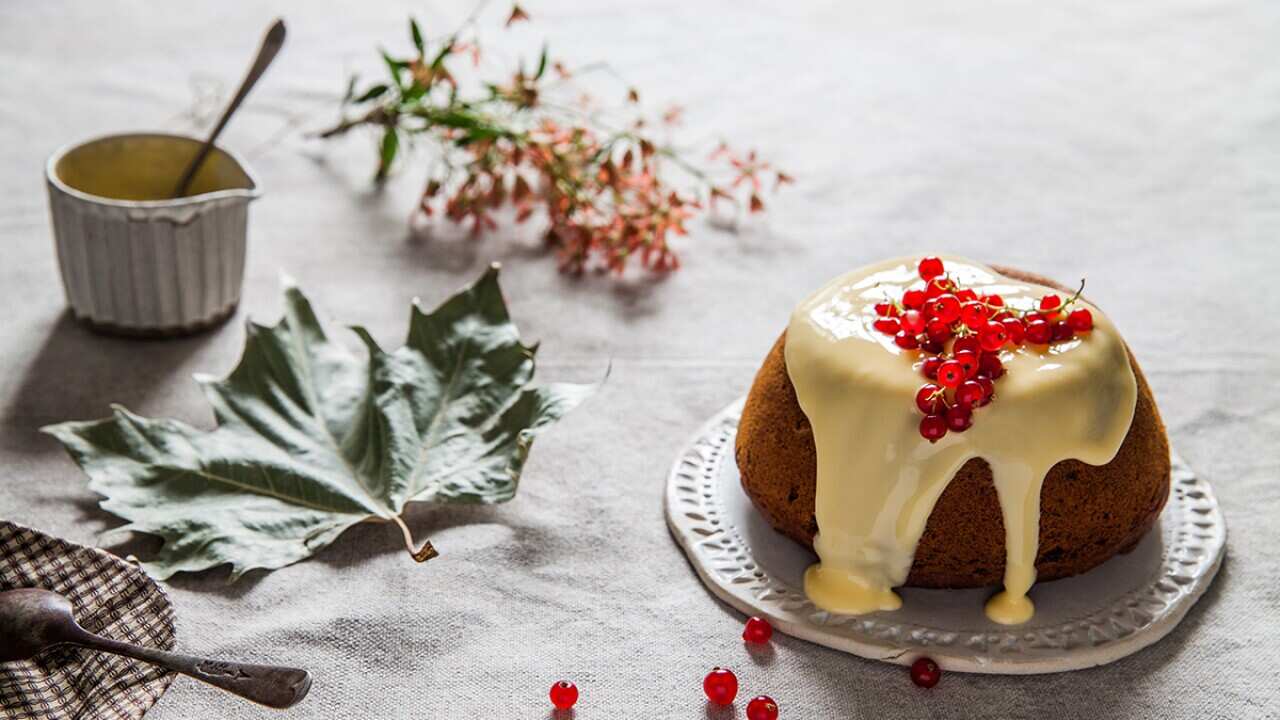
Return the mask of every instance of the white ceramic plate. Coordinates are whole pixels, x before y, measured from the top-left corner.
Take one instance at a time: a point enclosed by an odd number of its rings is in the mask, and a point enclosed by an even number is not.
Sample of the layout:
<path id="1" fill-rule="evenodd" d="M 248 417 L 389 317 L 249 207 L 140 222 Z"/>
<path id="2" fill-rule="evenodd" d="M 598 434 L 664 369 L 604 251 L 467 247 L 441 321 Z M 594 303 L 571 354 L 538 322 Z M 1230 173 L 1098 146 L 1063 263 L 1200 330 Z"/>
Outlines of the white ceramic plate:
<path id="1" fill-rule="evenodd" d="M 1030 593 L 1038 612 L 1028 624 L 1008 628 L 988 621 L 982 607 L 993 590 L 938 590 L 903 588 L 903 609 L 860 616 L 834 615 L 815 608 L 802 593 L 802 573 L 817 557 L 770 528 L 742 491 L 733 451 L 741 399 L 709 420 L 676 460 L 666 485 L 665 508 L 668 524 L 702 580 L 715 595 L 745 614 L 766 617 L 780 632 L 864 657 L 905 665 L 926 654 L 948 670 L 983 673 L 1026 674 L 1066 671 L 1106 664 L 1136 652 L 1168 634 L 1213 581 L 1225 550 L 1226 527 L 1211 487 L 1174 455 L 1171 493 L 1158 525 L 1136 548 L 1080 576 L 1036 585 Z"/>

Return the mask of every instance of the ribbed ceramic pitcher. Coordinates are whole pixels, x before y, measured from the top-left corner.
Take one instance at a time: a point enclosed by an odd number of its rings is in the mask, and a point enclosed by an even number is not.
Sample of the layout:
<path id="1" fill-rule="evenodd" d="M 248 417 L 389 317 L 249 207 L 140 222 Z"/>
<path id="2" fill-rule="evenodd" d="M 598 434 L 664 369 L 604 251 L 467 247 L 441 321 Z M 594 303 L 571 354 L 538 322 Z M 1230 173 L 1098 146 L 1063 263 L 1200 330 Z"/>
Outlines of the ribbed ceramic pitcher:
<path id="1" fill-rule="evenodd" d="M 74 315 L 99 330 L 129 335 L 169 336 L 193 333 L 219 323 L 233 313 L 239 301 L 245 265 L 248 204 L 261 193 L 249 169 L 233 153 L 217 148 L 206 158 L 185 197 L 170 198 L 178 178 L 201 144 L 198 139 L 166 134 L 111 135 L 61 149 L 49 159 L 46 173 L 57 256 L 68 302 Z"/>

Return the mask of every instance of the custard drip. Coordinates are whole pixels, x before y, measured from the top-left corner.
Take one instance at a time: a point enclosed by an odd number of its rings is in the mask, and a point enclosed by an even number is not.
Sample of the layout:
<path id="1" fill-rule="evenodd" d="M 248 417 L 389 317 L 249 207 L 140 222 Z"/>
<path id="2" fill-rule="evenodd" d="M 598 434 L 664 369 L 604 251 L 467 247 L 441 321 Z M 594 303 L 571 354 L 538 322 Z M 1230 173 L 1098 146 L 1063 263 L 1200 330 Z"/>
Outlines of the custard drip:
<path id="1" fill-rule="evenodd" d="M 1006 565 L 1003 590 L 985 606 L 989 619 L 1006 625 L 1030 620 L 1035 609 L 1026 594 L 1035 580 L 1035 559 L 1038 548 L 1041 486 L 1048 471 L 1061 460 L 1074 459 L 1096 465 L 1108 463 L 1120 448 L 1132 420 L 1137 396 L 1136 381 L 1123 343 L 1113 324 L 1091 304 L 1076 301 L 1093 313 L 1093 331 L 1074 339 L 1047 346 L 1029 344 L 1000 352 L 1007 373 L 996 381 L 994 402 L 975 411 L 972 428 L 931 443 L 919 434 L 914 394 L 926 381 L 917 369 L 921 353 L 899 349 L 890 337 L 873 330 L 874 305 L 919 283 L 916 258 L 900 258 L 859 269 L 836 279 L 801 304 L 792 315 L 785 344 L 786 365 L 800 405 L 811 423 L 817 452 L 816 518 L 819 531 L 813 543 L 820 560 L 805 573 L 805 591 L 816 605 L 831 612 L 854 614 L 897 609 L 902 601 L 892 589 L 906 581 L 918 543 L 937 500 L 956 473 L 970 459 L 983 458 L 991 467 L 1005 527 Z M 1060 291 L 1003 277 L 989 268 L 960 258 L 944 257 L 947 273 L 961 285 L 981 293 L 999 293 L 1010 307 L 1027 308 L 1042 295 Z"/>

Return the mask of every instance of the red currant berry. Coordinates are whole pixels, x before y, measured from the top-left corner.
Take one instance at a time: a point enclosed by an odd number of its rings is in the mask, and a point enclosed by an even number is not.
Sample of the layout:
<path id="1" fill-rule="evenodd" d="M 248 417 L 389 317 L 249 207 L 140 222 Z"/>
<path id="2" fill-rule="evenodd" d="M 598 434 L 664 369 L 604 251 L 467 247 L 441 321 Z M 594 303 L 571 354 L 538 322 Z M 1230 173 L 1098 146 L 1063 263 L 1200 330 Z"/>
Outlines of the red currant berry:
<path id="1" fill-rule="evenodd" d="M 966 379 L 964 367 L 961 363 L 955 360 L 946 360 L 939 366 L 937 374 L 937 379 L 940 384 L 948 388 L 956 388 L 962 381 Z"/>
<path id="2" fill-rule="evenodd" d="M 918 266 L 919 275 L 923 279 L 928 281 L 944 273 L 944 266 L 942 260 L 936 257 L 923 257 Z"/>
<path id="3" fill-rule="evenodd" d="M 771 638 L 773 631 L 771 624 L 766 620 L 762 618 L 753 616 L 746 623 L 743 633 L 743 639 L 748 642 L 753 643 L 767 643 Z"/>
<path id="4" fill-rule="evenodd" d="M 1003 310 L 998 312 L 990 318 L 995 322 L 999 322 L 1003 323 L 1003 321 L 1009 318 L 1011 318 L 1014 316 L 1008 311 Z"/>
<path id="5" fill-rule="evenodd" d="M 1062 301 L 1058 295 L 1051 294 L 1043 297 L 1041 299 L 1038 306 L 1041 311 L 1051 311 L 1058 308 L 1061 305 Z"/>
<path id="6" fill-rule="evenodd" d="M 922 658 L 916 660 L 911 666 L 910 672 L 913 683 L 922 688 L 932 688 L 939 682 L 941 674 L 941 670 L 935 662 L 928 658 Z"/>
<path id="7" fill-rule="evenodd" d="M 562 680 L 555 683 L 551 688 L 549 693 L 550 699 L 554 707 L 561 710 L 565 710 L 573 707 L 578 699 L 579 692 L 575 684 L 566 680 Z"/>
<path id="8" fill-rule="evenodd" d="M 918 310 L 923 307 L 926 300 L 925 292 L 918 289 L 914 289 L 905 291 L 902 299 L 902 303 L 905 308 Z"/>
<path id="9" fill-rule="evenodd" d="M 777 720 L 779 713 L 778 706 L 774 700 L 767 696 L 762 695 L 754 698 L 747 704 L 746 714 L 747 720 Z"/>
<path id="10" fill-rule="evenodd" d="M 928 322 L 925 330 L 931 340 L 942 343 L 951 338 L 952 334 L 949 324 L 937 319 Z"/>
<path id="11" fill-rule="evenodd" d="M 931 339 L 927 339 L 920 344 L 920 349 L 927 353 L 930 353 L 936 355 L 942 354 L 945 350 L 945 343 Z"/>
<path id="12" fill-rule="evenodd" d="M 1087 309 L 1082 308 L 1071 312 L 1067 318 L 1067 322 L 1071 329 L 1078 333 L 1091 331 L 1093 324 L 1093 320 L 1091 312 Z"/>
<path id="13" fill-rule="evenodd" d="M 954 360 L 960 363 L 964 370 L 964 378 L 972 378 L 977 372 L 979 368 L 979 357 L 977 353 L 967 350 L 963 350 L 955 353 Z"/>
<path id="14" fill-rule="evenodd" d="M 1025 339 L 1029 342 L 1039 344 L 1046 344 L 1051 341 L 1053 333 L 1053 328 L 1048 322 L 1040 318 L 1035 318 L 1026 324 L 1026 332 Z"/>
<path id="15" fill-rule="evenodd" d="M 1005 372 L 1003 364 L 997 353 L 984 353 L 979 357 L 978 372 L 994 380 L 1002 376 Z"/>
<path id="16" fill-rule="evenodd" d="M 956 390 L 956 402 L 961 405 L 970 406 L 977 406 L 986 398 L 982 387 L 976 380 L 967 380 L 960 385 Z"/>
<path id="17" fill-rule="evenodd" d="M 1005 303 L 1001 295 L 995 294 L 986 295 L 981 298 L 983 302 L 988 305 L 998 307 L 1003 307 Z"/>
<path id="18" fill-rule="evenodd" d="M 963 432 L 972 426 L 972 412 L 970 406 L 960 405 L 954 405 L 947 409 L 945 415 L 945 419 L 948 429 L 955 432 Z"/>
<path id="19" fill-rule="evenodd" d="M 714 704 L 725 706 L 732 704 L 738 691 L 738 680 L 735 674 L 729 669 L 715 667 L 704 679 L 703 687 L 708 700 Z"/>
<path id="20" fill-rule="evenodd" d="M 896 345 L 907 350 L 913 350 L 919 348 L 919 342 L 915 335 L 909 334 L 905 330 L 896 334 L 894 340 Z"/>
<path id="21" fill-rule="evenodd" d="M 926 415 L 920 422 L 919 430 L 921 435 L 932 443 L 944 437 L 947 431 L 947 423 L 944 417 L 940 415 Z"/>
<path id="22" fill-rule="evenodd" d="M 927 313 L 937 320 L 949 325 L 959 319 L 961 312 L 961 305 L 959 301 L 953 294 L 946 293 L 936 297 L 926 305 Z"/>
<path id="23" fill-rule="evenodd" d="M 944 277 L 936 277 L 928 282 L 924 291 L 926 300 L 935 298 L 943 294 L 951 292 L 954 288 L 954 284 L 948 279 Z"/>
<path id="24" fill-rule="evenodd" d="M 901 317 L 900 321 L 902 329 L 914 335 L 924 331 L 926 323 L 923 313 L 917 310 L 907 310 Z"/>
<path id="25" fill-rule="evenodd" d="M 925 384 L 918 391 L 915 397 L 915 401 L 918 408 L 926 415 L 937 415 L 942 413 L 946 408 L 944 397 L 943 388 L 935 384 Z"/>
<path id="26" fill-rule="evenodd" d="M 888 317 L 883 317 L 875 320 L 873 326 L 876 330 L 884 334 L 895 335 L 901 328 L 900 322 L 897 319 Z"/>
<path id="27" fill-rule="evenodd" d="M 899 314 L 897 307 L 891 303 L 885 302 L 874 304 L 875 311 L 879 317 L 893 317 Z"/>
<path id="28" fill-rule="evenodd" d="M 964 303 L 970 302 L 978 300 L 978 296 L 976 292 L 971 289 L 962 289 L 955 292 L 957 299 Z"/>
<path id="29" fill-rule="evenodd" d="M 1010 341 L 1015 345 L 1021 345 L 1026 337 L 1026 325 L 1019 319 L 1013 317 L 1009 317 L 1000 321 L 1005 328 Z"/>
<path id="30" fill-rule="evenodd" d="M 976 335 L 968 335 L 956 339 L 952 347 L 953 352 L 971 351 L 977 353 L 982 351 L 981 345 Z"/>
<path id="31" fill-rule="evenodd" d="M 921 366 L 921 373 L 927 378 L 932 380 L 937 378 L 938 369 L 944 361 L 939 356 L 926 357 Z"/>
<path id="32" fill-rule="evenodd" d="M 991 378 L 983 376 L 979 376 L 976 380 L 982 388 L 984 395 L 983 400 L 977 405 L 982 406 L 988 404 L 994 396 L 994 384 Z"/>
<path id="33" fill-rule="evenodd" d="M 1004 327 L 1001 323 L 990 322 L 979 333 L 979 342 L 984 350 L 993 352 L 999 350 L 1007 341 L 1008 337 Z"/>
<path id="34" fill-rule="evenodd" d="M 1074 337 L 1074 331 L 1066 322 L 1058 322 L 1053 325 L 1053 333 L 1052 338 L 1054 342 L 1068 340 Z"/>
<path id="35" fill-rule="evenodd" d="M 968 327 L 975 330 L 979 330 L 986 324 L 989 312 L 983 304 L 976 302 L 971 302 L 963 305 L 961 313 L 961 321 Z"/>

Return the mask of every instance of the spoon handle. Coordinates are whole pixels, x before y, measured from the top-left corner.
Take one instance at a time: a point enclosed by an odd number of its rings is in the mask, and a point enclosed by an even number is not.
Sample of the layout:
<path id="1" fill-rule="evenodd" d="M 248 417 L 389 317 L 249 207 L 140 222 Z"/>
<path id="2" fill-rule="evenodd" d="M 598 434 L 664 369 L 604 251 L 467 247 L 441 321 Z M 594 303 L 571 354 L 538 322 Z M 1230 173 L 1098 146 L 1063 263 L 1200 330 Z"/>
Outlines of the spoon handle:
<path id="1" fill-rule="evenodd" d="M 82 636 L 78 632 L 72 643 L 94 649 L 151 663 L 191 677 L 271 708 L 288 708 L 299 702 L 307 695 L 312 681 L 309 673 L 301 669 L 213 660 L 137 646 L 85 632 Z"/>
<path id="2" fill-rule="evenodd" d="M 272 62 L 284 43 L 286 32 L 283 20 L 277 19 L 270 28 L 265 36 L 254 61 L 231 102 L 224 111 L 217 124 L 192 160 L 186 168 L 173 193 L 174 198 L 183 197 L 196 173 L 212 149 L 216 140 L 231 117 Z"/>

